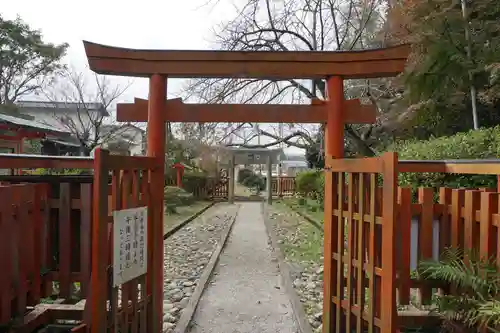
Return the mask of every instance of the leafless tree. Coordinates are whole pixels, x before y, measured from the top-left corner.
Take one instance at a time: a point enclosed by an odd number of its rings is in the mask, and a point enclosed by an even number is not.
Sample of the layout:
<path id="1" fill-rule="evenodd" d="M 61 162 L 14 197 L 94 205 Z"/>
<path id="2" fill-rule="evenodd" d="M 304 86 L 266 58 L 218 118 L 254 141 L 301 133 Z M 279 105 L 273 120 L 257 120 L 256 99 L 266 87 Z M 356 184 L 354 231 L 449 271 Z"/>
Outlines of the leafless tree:
<path id="1" fill-rule="evenodd" d="M 85 73 L 72 70 L 66 70 L 61 79 L 52 89 L 45 91 L 45 95 L 52 105 L 54 110 L 52 116 L 57 125 L 67 130 L 78 140 L 83 154 L 88 156 L 95 147 L 114 141 L 120 141 L 122 136 L 127 136 L 127 124 L 117 123 L 113 114 L 112 109 L 117 101 L 129 87 L 130 83 L 123 86 L 112 84 L 108 78 L 94 73 L 90 83 Z M 123 143 L 112 142 L 123 147 Z"/>
<path id="2" fill-rule="evenodd" d="M 384 46 L 385 40 L 386 12 L 388 7 L 387 0 L 246 0 L 244 4 L 237 8 L 237 14 L 235 18 L 218 27 L 215 33 L 214 47 L 228 50 L 303 51 L 348 50 L 371 48 Z M 309 103 L 311 98 L 325 98 L 325 80 L 308 81 L 304 80 L 273 81 L 246 79 L 197 79 L 189 82 L 184 89 L 184 97 L 208 103 Z M 378 80 L 353 80 L 346 83 L 346 97 L 355 98 L 361 97 L 369 100 L 377 106 L 381 116 L 375 125 L 346 125 L 347 143 L 355 150 L 365 155 L 375 154 L 374 145 L 380 143 L 382 134 L 386 133 L 393 117 L 388 111 L 400 97 L 401 92 L 391 87 L 391 80 L 376 79 Z M 264 145 L 269 146 L 283 142 L 288 145 L 304 148 L 315 142 L 314 135 L 323 129 L 321 124 L 316 126 L 296 124 L 287 124 L 284 136 L 278 136 L 272 126 L 261 126 L 257 132 L 273 141 Z M 242 128 L 242 124 L 225 124 L 218 127 L 224 127 L 227 133 L 233 134 L 234 129 Z M 247 140 L 242 146 L 251 146 Z"/>

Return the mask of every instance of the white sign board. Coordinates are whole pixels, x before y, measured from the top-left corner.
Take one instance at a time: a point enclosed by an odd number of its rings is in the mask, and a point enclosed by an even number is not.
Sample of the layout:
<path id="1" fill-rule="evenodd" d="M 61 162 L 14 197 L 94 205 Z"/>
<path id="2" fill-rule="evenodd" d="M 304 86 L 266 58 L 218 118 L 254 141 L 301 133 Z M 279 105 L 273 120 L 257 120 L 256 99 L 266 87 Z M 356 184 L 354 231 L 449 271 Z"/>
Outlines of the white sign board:
<path id="1" fill-rule="evenodd" d="M 144 274 L 147 272 L 147 207 L 140 207 L 138 208 L 126 209 L 113 212 L 113 286 L 116 287 Z"/>

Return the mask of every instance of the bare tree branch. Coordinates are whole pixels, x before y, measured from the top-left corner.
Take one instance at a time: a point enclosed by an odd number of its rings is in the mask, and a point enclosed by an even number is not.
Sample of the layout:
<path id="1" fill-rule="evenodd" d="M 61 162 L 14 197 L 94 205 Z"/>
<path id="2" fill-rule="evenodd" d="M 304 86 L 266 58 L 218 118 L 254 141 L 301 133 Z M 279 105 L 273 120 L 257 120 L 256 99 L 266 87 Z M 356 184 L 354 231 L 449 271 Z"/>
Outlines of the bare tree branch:
<path id="1" fill-rule="evenodd" d="M 130 83 L 124 86 L 112 85 L 107 77 L 93 74 L 94 83 L 89 85 L 87 81 L 84 73 L 73 70 L 66 70 L 61 81 L 52 89 L 45 91 L 45 95 L 49 101 L 54 107 L 52 118 L 56 121 L 58 125 L 66 129 L 77 139 L 80 144 L 83 154 L 88 155 L 96 147 L 116 139 L 120 139 L 120 136 L 125 135 L 129 124 L 118 124 L 113 116 L 111 110 L 117 101 L 129 87 Z M 71 116 L 66 110 L 73 110 Z"/>
<path id="2" fill-rule="evenodd" d="M 237 16 L 223 24 L 215 35 L 215 44 L 220 48 L 230 50 L 261 50 L 284 51 L 301 50 L 314 51 L 362 49 L 381 45 L 380 32 L 384 27 L 387 0 L 287 0 L 280 1 L 261 0 L 248 0 L 239 7 Z M 311 82 L 306 80 L 266 81 L 243 79 L 204 79 L 190 81 L 186 86 L 183 93 L 190 99 L 212 103 L 302 103 L 307 102 L 312 98 L 326 98 L 324 79 Z M 370 156 L 376 153 L 374 146 L 380 143 L 381 137 L 375 138 L 375 134 L 384 136 L 385 122 L 379 121 L 373 125 L 346 125 L 347 142 L 356 150 Z M 358 80 L 346 83 L 346 94 L 352 97 L 364 97 L 374 102 L 383 116 L 382 120 L 388 119 L 386 105 L 378 100 L 386 98 L 390 90 L 390 80 Z M 274 141 L 258 147 L 277 145 L 282 142 L 300 148 L 304 148 L 316 142 L 312 137 L 319 131 L 323 131 L 323 124 L 308 125 L 309 131 L 302 131 L 299 136 L 290 123 L 283 139 L 272 133 L 272 125 L 268 130 L 258 133 Z M 221 135 L 226 144 L 237 145 L 235 133 L 241 129 L 238 124 L 214 125 L 228 135 Z M 248 136 L 242 145 L 256 147 L 257 145 L 249 143 Z M 391 99 L 396 96 L 389 94 Z M 250 140 L 256 138 L 251 135 Z"/>

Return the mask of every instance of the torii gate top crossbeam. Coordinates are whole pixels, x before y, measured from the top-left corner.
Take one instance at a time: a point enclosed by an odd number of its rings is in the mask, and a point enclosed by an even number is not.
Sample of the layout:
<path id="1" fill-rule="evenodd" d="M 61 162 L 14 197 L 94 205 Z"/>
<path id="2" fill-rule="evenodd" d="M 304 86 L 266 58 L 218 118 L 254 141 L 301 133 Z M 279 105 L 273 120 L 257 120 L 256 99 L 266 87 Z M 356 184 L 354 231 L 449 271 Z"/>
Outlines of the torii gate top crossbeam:
<path id="1" fill-rule="evenodd" d="M 323 51 L 319 52 L 303 51 L 278 52 L 272 51 L 231 51 L 139 50 L 107 46 L 84 41 L 84 45 L 91 70 L 97 73 L 104 74 L 140 77 L 148 77 L 154 74 L 164 75 L 173 78 L 245 78 L 268 79 L 319 79 L 334 75 L 341 76 L 346 79 L 388 77 L 397 75 L 403 71 L 410 49 L 409 45 L 403 45 L 386 48 L 357 51 Z"/>
<path id="2" fill-rule="evenodd" d="M 223 156 L 222 164 L 229 164 L 229 160 L 234 156 L 234 161 L 236 165 L 254 164 L 266 164 L 268 157 L 271 157 L 271 163 L 274 164 L 279 163 L 279 161 L 285 157 L 283 149 L 279 148 L 278 149 L 256 148 L 248 148 L 226 147 L 217 147 L 220 151 Z"/>

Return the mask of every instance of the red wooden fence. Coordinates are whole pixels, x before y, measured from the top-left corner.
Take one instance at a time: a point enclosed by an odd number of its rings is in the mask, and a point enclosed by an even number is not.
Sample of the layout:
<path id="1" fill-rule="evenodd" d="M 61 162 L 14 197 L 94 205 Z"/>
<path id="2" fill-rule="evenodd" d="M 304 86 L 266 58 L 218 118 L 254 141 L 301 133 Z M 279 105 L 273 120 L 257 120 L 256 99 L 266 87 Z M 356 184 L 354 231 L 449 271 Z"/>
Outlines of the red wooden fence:
<path id="1" fill-rule="evenodd" d="M 272 194 L 275 196 L 283 197 L 284 196 L 292 196 L 296 194 L 295 185 L 295 177 L 283 176 L 281 177 L 273 177 L 271 181 Z"/>
<path id="2" fill-rule="evenodd" d="M 398 296 L 399 304 L 406 305 L 410 303 L 410 288 L 414 287 L 418 289 L 419 302 L 427 304 L 431 301 L 432 291 L 430 283 L 423 286 L 411 280 L 411 271 L 415 269 L 417 262 L 426 259 L 437 259 L 446 247 L 461 248 L 478 253 L 485 258 L 496 257 L 500 266 L 500 255 L 498 245 L 498 229 L 500 225 L 499 204 L 499 194 L 493 189 L 459 189 L 441 188 L 436 191 L 431 188 L 418 188 L 418 203 L 411 203 L 411 188 L 400 188 L 398 198 L 398 209 L 399 213 L 398 224 L 398 251 L 399 255 L 397 259 L 398 267 Z M 438 194 L 438 203 L 434 203 L 434 194 Z"/>
<path id="3" fill-rule="evenodd" d="M 446 246 L 460 247 L 469 250 L 476 250 L 484 257 L 496 256 L 500 266 L 500 256 L 498 240 L 500 220 L 499 207 L 499 193 L 492 189 L 442 189 L 419 188 L 417 203 L 412 203 L 412 189 L 398 187 L 397 174 L 403 172 L 433 172 L 500 175 L 500 162 L 490 163 L 478 161 L 452 162 L 398 161 L 396 153 L 387 153 L 383 157 L 356 159 L 328 159 L 325 177 L 325 228 L 324 307 L 323 324 L 327 330 L 339 333 L 353 330 L 364 331 L 396 332 L 408 317 L 402 312 L 398 314 L 397 305 L 409 305 L 411 288 L 416 288 L 418 297 L 423 304 L 431 302 L 433 285 L 412 280 L 412 271 L 419 260 L 437 258 Z M 434 202 L 435 191 L 439 192 L 438 203 Z"/>
<path id="4" fill-rule="evenodd" d="M 27 305 L 37 304 L 44 295 L 46 290 L 42 287 L 41 273 L 45 257 L 44 248 L 44 240 L 46 221 L 46 211 L 47 195 L 46 186 L 42 185 L 27 184 L 25 185 L 0 186 L 0 196 L 2 200 L 0 207 L 1 220 L 0 225 L 0 267 L 2 267 L 2 274 L 0 274 L 0 322 L 7 323 L 17 315 L 23 315 Z"/>
<path id="5" fill-rule="evenodd" d="M 155 159 L 138 157 L 108 156 L 99 162 L 89 158 L 0 155 L 0 169 L 33 169 L 37 168 L 58 169 L 100 169 L 99 175 L 77 176 L 44 175 L 0 176 L 0 193 L 3 200 L 0 204 L 0 266 L 6 268 L 0 279 L 0 324 L 6 324 L 15 319 L 22 319 L 26 313 L 27 307 L 37 305 L 43 297 L 52 297 L 66 303 L 75 297 L 86 298 L 91 290 L 95 290 L 94 295 L 99 295 L 94 301 L 88 300 L 87 304 L 101 305 L 102 283 L 109 283 L 109 278 L 97 279 L 97 289 L 90 288 L 91 264 L 100 253 L 91 260 L 91 245 L 102 247 L 102 242 L 91 241 L 92 225 L 97 223 L 91 216 L 92 209 L 99 209 L 107 204 L 108 221 L 112 210 L 133 207 L 140 205 L 149 205 L 149 175 L 154 164 L 155 172 L 159 172 Z M 107 322 L 105 326 L 125 329 L 130 318 L 137 329 L 144 333 L 152 324 L 151 320 L 161 318 L 160 314 L 155 312 L 154 316 L 146 315 L 149 311 L 158 311 L 158 307 L 148 307 L 152 297 L 162 297 L 153 293 L 149 287 L 146 295 L 147 276 L 121 287 L 122 297 L 134 305 L 131 312 L 112 302 L 117 314 Z M 227 198 L 228 190 L 227 179 L 209 178 L 204 186 L 194 190 L 196 196 L 210 199 Z M 31 328 L 53 318 L 42 313 L 42 317 L 35 314 L 28 321 Z M 79 328 L 85 330 L 101 327 L 102 321 L 87 318 L 87 322 Z M 94 177 L 98 178 L 98 185 L 107 185 L 97 192 L 93 187 Z M 82 317 L 68 307 L 72 312 L 69 316 L 75 319 Z M 134 290 L 140 290 L 139 298 L 133 298 Z M 111 245 L 107 237 L 104 244 Z M 79 282 L 78 296 L 74 293 L 77 288 Z M 100 207 L 94 207 L 97 201 Z M 111 287 L 113 294 L 117 291 Z M 105 296 L 106 300 L 114 300 Z"/>
<path id="6" fill-rule="evenodd" d="M 129 157 L 110 155 L 105 151 L 98 149 L 95 154 L 95 167 L 93 195 L 92 244 L 92 271 L 90 296 L 86 304 L 90 315 L 86 317 L 86 324 L 90 331 L 97 333 L 109 331 L 130 332 L 145 332 L 153 331 L 155 326 L 161 325 L 162 315 L 161 306 L 164 295 L 156 289 L 163 284 L 163 258 L 162 190 L 160 193 L 153 191 L 154 173 L 163 172 L 163 160 L 152 157 Z M 112 239 L 113 227 L 111 216 L 112 211 L 136 207 L 147 207 L 148 211 L 147 260 L 147 273 L 128 282 L 118 287 L 113 287 L 112 273 L 113 243 Z M 108 173 L 112 173 L 112 192 L 108 201 Z M 160 307 L 155 306 L 160 303 Z"/>
<path id="7" fill-rule="evenodd" d="M 200 178 L 200 184 L 193 184 L 196 186 L 184 186 L 185 190 L 192 193 L 195 198 L 206 200 L 228 199 L 228 181 L 227 177 L 207 177 L 205 178 Z M 176 179 L 172 177 L 165 177 L 165 184 L 168 186 L 176 186 Z"/>
<path id="8" fill-rule="evenodd" d="M 86 295 L 90 273 L 90 222 L 91 184 L 70 181 L 64 177 L 46 176 L 0 176 L 0 196 L 3 200 L 0 204 L 0 266 L 3 270 L 0 279 L 0 324 L 6 324 L 13 320 L 21 318 L 26 312 L 26 306 L 33 306 L 38 304 L 43 297 L 54 297 L 60 299 L 69 299 L 73 296 Z M 0 155 L 0 166 L 4 167 L 21 168 L 24 162 L 31 167 L 89 167 L 91 159 L 47 158 L 24 157 Z M 75 283 L 79 281 L 78 295 L 73 294 L 77 289 Z"/>

